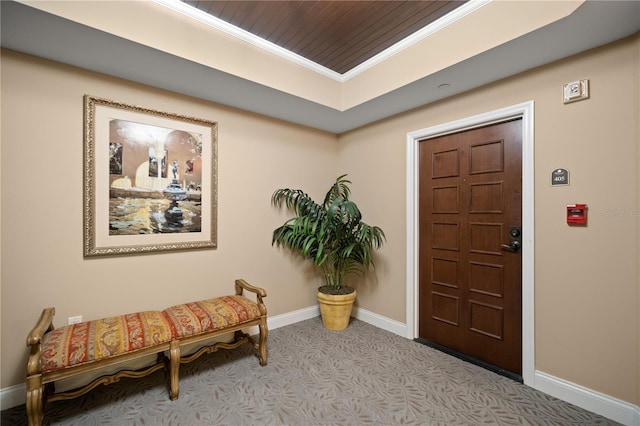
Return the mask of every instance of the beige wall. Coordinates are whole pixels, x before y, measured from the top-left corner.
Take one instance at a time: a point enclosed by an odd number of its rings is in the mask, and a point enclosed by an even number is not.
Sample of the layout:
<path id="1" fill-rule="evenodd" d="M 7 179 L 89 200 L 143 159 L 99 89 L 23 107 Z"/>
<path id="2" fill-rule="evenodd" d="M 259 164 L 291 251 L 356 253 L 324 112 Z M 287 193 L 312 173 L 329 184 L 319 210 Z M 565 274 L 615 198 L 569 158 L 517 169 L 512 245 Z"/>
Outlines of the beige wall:
<path id="1" fill-rule="evenodd" d="M 2 51 L 2 239 L 2 316 L 1 329 L 2 389 L 24 381 L 27 354 L 26 337 L 44 307 L 55 306 L 57 326 L 65 325 L 68 316 L 83 315 L 86 320 L 147 309 L 163 308 L 175 304 L 233 292 L 233 279 L 241 277 L 268 290 L 267 306 L 272 316 L 315 305 L 314 282 L 307 282 L 306 269 L 271 247 L 271 232 L 286 217 L 270 207 L 270 194 L 278 187 L 299 186 L 318 197 L 324 194 L 325 184 L 335 178 L 337 136 L 255 115 L 8 51 Z M 89 94 L 156 109 L 219 122 L 219 170 L 218 249 L 210 250 L 111 258 L 83 258 L 83 94 Z"/>
<path id="2" fill-rule="evenodd" d="M 366 217 L 386 229 L 389 243 L 385 250 L 384 267 L 378 273 L 379 287 L 359 291 L 359 303 L 363 308 L 402 322 L 405 318 L 406 166 L 406 133 L 532 100 L 535 104 L 535 369 L 637 405 L 640 401 L 640 306 L 639 246 L 640 238 L 639 116 L 640 35 L 499 82 L 340 136 L 339 170 L 349 170 Z M 591 79 L 591 99 L 567 105 L 562 104 L 562 84 L 583 78 Z M 565 206 L 576 202 L 589 204 L 588 227 L 578 228 L 566 226 Z M 571 171 L 571 186 L 550 188 L 550 172 L 560 166 Z"/>
<path id="3" fill-rule="evenodd" d="M 271 316 L 314 305 L 313 282 L 309 282 L 306 268 L 270 247 L 271 231 L 285 216 L 272 210 L 268 200 L 275 187 L 301 186 L 316 198 L 323 195 L 328 182 L 340 173 L 348 173 L 353 182 L 354 198 L 361 206 L 367 222 L 384 227 L 389 243 L 379 252 L 376 277 L 358 287 L 360 307 L 399 322 L 405 322 L 406 250 L 406 133 L 530 100 L 535 101 L 535 290 L 535 369 L 637 405 L 640 401 L 640 334 L 639 217 L 634 214 L 640 207 L 639 99 L 640 37 L 634 37 L 348 133 L 339 137 L 11 52 L 2 52 L 2 388 L 22 382 L 26 363 L 25 336 L 44 306 L 56 306 L 59 325 L 69 316 L 81 314 L 87 319 L 167 305 L 229 291 L 234 278 L 242 277 L 267 289 Z M 215 250 L 89 260 L 82 258 L 82 95 L 86 93 L 159 109 L 219 121 L 219 248 Z M 591 99 L 570 105 L 561 104 L 561 84 L 581 78 L 591 79 Z M 571 228 L 565 225 L 564 206 L 577 201 L 589 204 L 589 227 Z M 558 166 L 571 170 L 571 187 L 550 188 L 549 173 Z M 288 295 L 292 287 L 301 291 Z"/>

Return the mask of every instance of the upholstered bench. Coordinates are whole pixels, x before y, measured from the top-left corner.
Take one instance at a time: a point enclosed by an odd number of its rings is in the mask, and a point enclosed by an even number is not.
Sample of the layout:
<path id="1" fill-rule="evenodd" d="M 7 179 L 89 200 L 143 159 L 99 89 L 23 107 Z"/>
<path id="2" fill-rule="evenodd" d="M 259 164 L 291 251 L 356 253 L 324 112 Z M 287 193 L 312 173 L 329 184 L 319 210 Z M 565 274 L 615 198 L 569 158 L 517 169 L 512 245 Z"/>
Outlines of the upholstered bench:
<path id="1" fill-rule="evenodd" d="M 163 368 L 168 372 L 170 385 L 170 399 L 177 399 L 179 394 L 179 365 L 193 361 L 204 354 L 222 349 L 232 349 L 248 342 L 257 350 L 261 365 L 266 365 L 267 311 L 262 299 L 267 296 L 265 290 L 253 286 L 242 280 L 235 280 L 235 294 L 196 302 L 176 305 L 161 311 L 149 311 L 134 313 L 70 325 L 58 328 L 53 327 L 54 308 L 44 309 L 38 322 L 27 338 L 30 354 L 27 367 L 27 412 L 30 425 L 40 425 L 42 420 L 44 403 L 73 398 L 84 394 L 101 384 L 115 383 L 124 377 L 134 378 L 143 377 Z M 127 362 L 157 353 L 157 362 L 140 370 L 121 369 L 115 373 L 101 376 L 82 387 L 74 390 L 55 393 L 54 382 Z M 203 342 L 228 333 L 233 333 L 233 341 L 207 344 L 188 356 L 181 356 L 181 347 Z M 259 329 L 258 343 L 241 330 L 257 325 Z M 256 301 L 252 301 L 243 295 L 244 290 L 255 293 Z"/>

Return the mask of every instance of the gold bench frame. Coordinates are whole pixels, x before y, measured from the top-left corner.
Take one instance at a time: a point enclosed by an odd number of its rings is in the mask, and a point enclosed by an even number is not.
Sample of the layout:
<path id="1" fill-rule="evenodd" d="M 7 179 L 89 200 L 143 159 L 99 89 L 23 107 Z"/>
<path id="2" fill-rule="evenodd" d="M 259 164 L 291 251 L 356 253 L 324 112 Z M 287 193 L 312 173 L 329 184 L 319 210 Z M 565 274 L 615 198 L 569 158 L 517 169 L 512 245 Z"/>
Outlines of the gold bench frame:
<path id="1" fill-rule="evenodd" d="M 43 419 L 44 403 L 75 398 L 85 394 L 101 384 L 117 383 L 122 377 L 139 378 L 147 376 L 161 369 L 169 372 L 170 399 L 175 400 L 179 395 L 179 364 L 185 364 L 193 361 L 206 353 L 214 352 L 220 349 L 234 349 L 245 343 L 250 343 L 258 352 L 260 365 L 265 366 L 267 362 L 266 340 L 268 335 L 267 320 L 267 309 L 262 300 L 266 295 L 266 290 L 254 286 L 239 278 L 235 283 L 235 295 L 243 295 L 244 290 L 255 293 L 261 316 L 255 319 L 233 326 L 182 338 L 112 357 L 59 370 L 43 373 L 41 363 L 42 358 L 41 345 L 45 334 L 54 329 L 53 322 L 56 308 L 45 308 L 36 325 L 27 337 L 27 346 L 31 348 L 28 360 L 26 384 L 27 389 L 26 408 L 30 426 L 40 426 Z M 123 369 L 112 374 L 104 375 L 79 388 L 55 394 L 54 382 L 141 358 L 153 354 L 157 354 L 156 364 L 137 370 Z M 181 357 L 181 347 L 205 341 L 231 332 L 235 335 L 231 342 L 218 342 L 201 348 L 189 356 Z M 241 329 L 257 325 L 259 329 L 259 337 L 257 342 Z M 164 355 L 168 350 L 169 358 Z"/>

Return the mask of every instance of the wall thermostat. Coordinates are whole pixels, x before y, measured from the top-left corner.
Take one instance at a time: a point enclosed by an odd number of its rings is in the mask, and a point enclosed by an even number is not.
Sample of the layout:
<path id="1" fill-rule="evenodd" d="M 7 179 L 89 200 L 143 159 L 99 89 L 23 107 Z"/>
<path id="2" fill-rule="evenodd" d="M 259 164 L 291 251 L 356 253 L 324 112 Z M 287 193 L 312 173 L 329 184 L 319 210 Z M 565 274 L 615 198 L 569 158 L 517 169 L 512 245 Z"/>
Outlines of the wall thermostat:
<path id="1" fill-rule="evenodd" d="M 563 100 L 564 104 L 586 99 L 589 98 L 589 79 L 583 79 L 577 81 L 571 82 L 563 85 Z"/>

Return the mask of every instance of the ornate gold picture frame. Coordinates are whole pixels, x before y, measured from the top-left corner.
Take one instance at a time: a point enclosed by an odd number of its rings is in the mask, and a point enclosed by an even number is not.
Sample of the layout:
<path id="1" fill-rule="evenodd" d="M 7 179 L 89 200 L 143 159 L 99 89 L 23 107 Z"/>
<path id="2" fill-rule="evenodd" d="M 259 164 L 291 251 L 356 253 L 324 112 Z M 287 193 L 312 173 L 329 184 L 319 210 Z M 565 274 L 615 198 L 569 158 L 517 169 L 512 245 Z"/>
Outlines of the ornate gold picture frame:
<path id="1" fill-rule="evenodd" d="M 123 255 L 167 251 L 215 248 L 217 244 L 217 126 L 216 122 L 126 104 L 102 98 L 84 95 L 84 256 Z"/>

